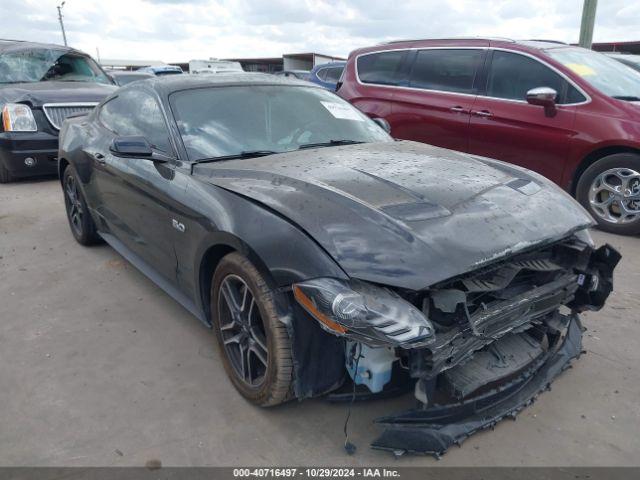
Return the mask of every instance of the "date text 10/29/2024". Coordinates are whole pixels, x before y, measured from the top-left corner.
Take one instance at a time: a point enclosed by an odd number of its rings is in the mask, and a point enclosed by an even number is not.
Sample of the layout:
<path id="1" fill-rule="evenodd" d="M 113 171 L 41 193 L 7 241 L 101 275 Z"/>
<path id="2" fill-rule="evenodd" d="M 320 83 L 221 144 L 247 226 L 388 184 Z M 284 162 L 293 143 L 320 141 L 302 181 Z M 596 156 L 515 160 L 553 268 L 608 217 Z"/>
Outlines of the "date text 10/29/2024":
<path id="1" fill-rule="evenodd" d="M 233 470 L 233 478 L 246 478 L 250 477 L 267 478 L 282 477 L 322 478 L 399 478 L 400 474 L 397 469 L 379 468 L 331 468 L 327 467 L 321 468 L 237 468 Z"/>

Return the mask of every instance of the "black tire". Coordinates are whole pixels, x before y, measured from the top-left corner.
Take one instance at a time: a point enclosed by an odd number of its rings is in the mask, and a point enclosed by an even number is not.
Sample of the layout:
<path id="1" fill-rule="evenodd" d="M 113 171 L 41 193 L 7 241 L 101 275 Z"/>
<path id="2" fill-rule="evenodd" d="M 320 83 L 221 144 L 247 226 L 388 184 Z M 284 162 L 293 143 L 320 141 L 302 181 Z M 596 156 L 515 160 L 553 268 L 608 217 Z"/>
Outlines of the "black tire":
<path id="1" fill-rule="evenodd" d="M 285 325 L 279 320 L 272 295 L 265 280 L 249 260 L 235 251 L 227 255 L 220 262 L 213 275 L 211 295 L 211 310 L 213 318 L 213 325 L 219 345 L 225 371 L 240 394 L 253 404 L 264 407 L 278 405 L 290 399 L 293 379 L 293 366 L 290 341 Z M 238 310 L 238 321 L 232 321 L 232 315 L 229 305 L 229 295 L 242 301 L 245 310 Z M 256 303 L 251 303 L 250 296 Z"/>
<path id="2" fill-rule="evenodd" d="M 8 170 L 0 160 L 0 183 L 9 183 L 13 181 L 14 179 L 10 172 Z"/>
<path id="3" fill-rule="evenodd" d="M 101 239 L 97 232 L 95 224 L 92 218 L 83 195 L 82 191 L 79 186 L 79 180 L 72 166 L 68 166 L 63 173 L 63 191 L 68 222 L 72 233 L 77 242 L 83 245 L 87 246 L 101 243 Z"/>
<path id="4" fill-rule="evenodd" d="M 613 193 L 609 193 L 603 190 L 595 199 L 602 200 L 604 194 L 611 196 L 612 206 L 608 207 L 596 208 L 591 204 L 590 197 L 592 187 L 597 188 L 601 184 L 600 180 L 603 173 L 616 171 L 623 172 L 627 175 L 634 172 L 640 173 L 640 155 L 631 153 L 621 153 L 609 155 L 600 159 L 587 168 L 579 178 L 576 190 L 577 200 L 586 208 L 596 221 L 600 229 L 612 233 L 626 235 L 640 234 L 640 214 L 635 217 L 626 217 L 630 220 L 623 222 L 619 219 L 625 216 L 620 213 L 619 203 L 615 203 L 619 199 L 627 204 L 623 197 L 615 197 Z M 632 180 L 633 191 L 640 190 L 640 181 Z M 634 204 L 640 209 L 640 200 Z M 615 181 L 616 175 L 608 176 Z M 608 215 L 610 219 L 602 217 Z M 611 185 L 612 181 L 606 182 Z"/>

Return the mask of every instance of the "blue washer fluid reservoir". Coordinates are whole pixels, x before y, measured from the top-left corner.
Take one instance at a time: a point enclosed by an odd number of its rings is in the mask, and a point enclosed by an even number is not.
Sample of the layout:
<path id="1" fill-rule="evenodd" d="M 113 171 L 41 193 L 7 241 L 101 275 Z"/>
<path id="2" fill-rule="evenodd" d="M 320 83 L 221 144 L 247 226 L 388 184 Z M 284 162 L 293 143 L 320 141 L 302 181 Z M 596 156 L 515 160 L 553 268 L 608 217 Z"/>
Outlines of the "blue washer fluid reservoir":
<path id="1" fill-rule="evenodd" d="M 346 341 L 346 368 L 354 382 L 358 385 L 366 385 L 372 393 L 377 393 L 383 390 L 383 387 L 389 382 L 391 378 L 393 362 L 397 360 L 394 349 L 383 347 L 377 348 L 369 347 L 364 344 L 350 341 Z M 355 371 L 356 361 L 359 352 L 360 355 L 357 372 Z M 355 356 L 352 354 L 355 350 Z"/>

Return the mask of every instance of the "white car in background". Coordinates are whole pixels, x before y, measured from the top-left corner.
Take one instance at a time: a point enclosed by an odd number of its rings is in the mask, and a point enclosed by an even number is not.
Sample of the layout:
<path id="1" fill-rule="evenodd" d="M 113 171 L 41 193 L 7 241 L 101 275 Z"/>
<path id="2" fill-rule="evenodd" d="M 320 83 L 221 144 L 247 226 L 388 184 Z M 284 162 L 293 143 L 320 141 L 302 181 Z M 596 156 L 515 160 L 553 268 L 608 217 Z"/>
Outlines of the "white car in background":
<path id="1" fill-rule="evenodd" d="M 189 61 L 189 73 L 194 74 L 211 74 L 231 72 L 244 72 L 240 63 L 236 61 L 229 61 L 213 59 L 208 60 L 193 60 Z"/>

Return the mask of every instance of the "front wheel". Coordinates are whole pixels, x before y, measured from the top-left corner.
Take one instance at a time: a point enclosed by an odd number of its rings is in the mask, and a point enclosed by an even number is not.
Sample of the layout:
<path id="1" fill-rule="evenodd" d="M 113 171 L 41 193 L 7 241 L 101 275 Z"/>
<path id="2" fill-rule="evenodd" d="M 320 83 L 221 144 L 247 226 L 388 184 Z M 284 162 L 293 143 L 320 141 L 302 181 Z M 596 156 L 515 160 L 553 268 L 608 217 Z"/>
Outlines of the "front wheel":
<path id="1" fill-rule="evenodd" d="M 578 201 L 586 208 L 596 221 L 600 229 L 608 232 L 627 235 L 640 233 L 640 155 L 629 153 L 621 153 L 607 156 L 600 159 L 586 169 L 579 179 L 576 191 Z"/>
<path id="2" fill-rule="evenodd" d="M 263 277 L 249 260 L 238 253 L 231 253 L 222 259 L 213 275 L 211 298 L 211 311 L 214 316 L 213 322 L 225 369 L 233 384 L 240 394 L 252 403 L 261 406 L 273 406 L 287 401 L 291 396 L 293 377 L 293 366 L 290 340 L 285 326 L 278 318 L 272 294 Z"/>
<path id="3" fill-rule="evenodd" d="M 79 181 L 72 167 L 68 166 L 63 173 L 63 189 L 66 211 L 69 224 L 72 233 L 77 242 L 86 246 L 98 243 L 100 242 L 100 238 L 96 230 L 96 227 L 90 214 L 85 200 L 79 185 Z"/>

